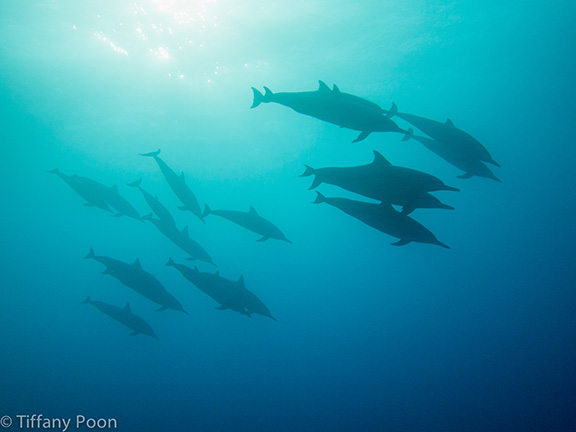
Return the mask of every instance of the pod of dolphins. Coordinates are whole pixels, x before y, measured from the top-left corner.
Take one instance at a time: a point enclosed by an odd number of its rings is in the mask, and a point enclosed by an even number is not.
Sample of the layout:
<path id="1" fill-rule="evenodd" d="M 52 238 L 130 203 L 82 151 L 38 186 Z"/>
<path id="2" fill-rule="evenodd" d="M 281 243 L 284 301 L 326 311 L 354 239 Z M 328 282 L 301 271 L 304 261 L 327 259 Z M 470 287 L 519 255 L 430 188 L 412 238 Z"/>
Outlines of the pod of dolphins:
<path id="1" fill-rule="evenodd" d="M 275 93 L 266 87 L 264 94 L 253 87 L 253 109 L 264 103 L 276 103 L 290 108 L 297 112 L 359 133 L 354 143 L 364 140 L 373 132 L 394 132 L 403 134 L 402 141 L 414 139 L 446 161 L 464 172 L 459 178 L 464 179 L 476 176 L 500 181 L 485 164 L 490 164 L 499 167 L 485 147 L 468 133 L 459 129 L 449 119 L 444 123 L 418 116 L 399 112 L 395 102 L 389 111 L 372 102 L 358 96 L 342 92 L 335 84 L 332 89 L 320 80 L 317 91 Z M 399 246 L 414 242 L 431 244 L 447 248 L 431 231 L 408 215 L 421 208 L 454 210 L 430 193 L 438 191 L 459 191 L 436 177 L 410 168 L 392 165 L 379 151 L 373 151 L 374 158 L 371 163 L 358 166 L 313 168 L 307 165 L 301 177 L 313 177 L 310 189 L 314 189 L 324 183 L 336 186 L 356 194 L 380 202 L 376 203 L 337 197 L 327 197 L 317 191 L 314 204 L 325 203 L 373 228 L 397 239 L 392 245 Z M 157 197 L 142 187 L 142 178 L 126 185 L 139 191 L 152 212 L 143 216 L 121 195 L 116 184 L 110 187 L 89 178 L 76 175 L 66 175 L 55 169 L 48 172 L 58 176 L 85 201 L 84 206 L 95 207 L 113 213 L 114 217 L 127 216 L 142 222 L 150 222 L 162 235 L 187 254 L 186 259 L 216 265 L 207 251 L 190 236 L 188 226 L 179 229 L 173 216 Z M 292 243 L 277 226 L 263 217 L 251 206 L 248 211 L 212 209 L 206 203 L 203 210 L 196 196 L 184 178 L 184 173 L 178 175 L 160 158 L 158 150 L 141 156 L 154 159 L 171 190 L 180 202 L 179 209 L 191 213 L 204 223 L 207 216 L 218 216 L 260 236 L 258 242 L 274 239 Z M 276 321 L 267 306 L 246 287 L 243 276 L 235 281 L 223 277 L 218 273 L 201 272 L 197 268 L 179 264 L 170 257 L 166 265 L 175 269 L 188 281 L 217 302 L 217 310 L 231 310 L 247 316 L 258 314 Z M 85 258 L 97 261 L 105 266 L 104 274 L 112 276 L 124 285 L 159 306 L 157 312 L 170 309 L 188 314 L 182 305 L 162 284 L 155 276 L 143 269 L 138 258 L 131 264 L 110 257 L 97 255 L 91 247 Z M 132 330 L 131 335 L 142 334 L 158 338 L 147 322 L 133 313 L 128 302 L 123 308 L 91 299 L 88 295 L 82 304 L 89 304 Z M 398 118 L 412 125 L 405 130 L 398 126 L 392 118 Z M 416 136 L 412 127 L 416 128 L 428 136 Z"/>

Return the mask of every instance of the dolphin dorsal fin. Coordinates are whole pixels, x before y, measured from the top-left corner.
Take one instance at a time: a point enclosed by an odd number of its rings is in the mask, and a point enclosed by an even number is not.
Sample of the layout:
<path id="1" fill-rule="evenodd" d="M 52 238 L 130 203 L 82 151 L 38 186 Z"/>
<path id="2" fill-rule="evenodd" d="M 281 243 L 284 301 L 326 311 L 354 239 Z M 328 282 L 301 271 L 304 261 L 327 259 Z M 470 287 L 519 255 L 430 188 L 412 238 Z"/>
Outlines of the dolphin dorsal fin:
<path id="1" fill-rule="evenodd" d="M 339 94 L 341 93 L 337 85 L 334 84 L 333 87 L 333 93 L 337 95 L 341 95 Z"/>
<path id="2" fill-rule="evenodd" d="M 118 189 L 117 184 L 115 184 L 109 188 L 113 191 L 111 192 L 118 193 Z"/>
<path id="3" fill-rule="evenodd" d="M 184 182 L 185 182 L 185 176 L 183 171 L 182 170 L 180 177 L 181 181 Z"/>
<path id="4" fill-rule="evenodd" d="M 448 118 L 445 123 L 446 125 L 451 127 L 455 127 L 455 126 L 451 119 Z"/>
<path id="5" fill-rule="evenodd" d="M 258 214 L 254 207 L 252 206 L 250 206 L 249 214 L 250 213 L 255 215 L 259 215 Z"/>
<path id="6" fill-rule="evenodd" d="M 188 226 L 187 224 L 182 230 L 182 233 L 187 236 L 189 235 Z"/>
<path id="7" fill-rule="evenodd" d="M 219 277 L 219 270 L 217 270 L 215 274 L 215 275 Z"/>
<path id="8" fill-rule="evenodd" d="M 123 309 L 124 311 L 128 312 L 132 312 L 131 309 L 129 302 L 127 302 Z"/>
<path id="9" fill-rule="evenodd" d="M 237 282 L 239 285 L 244 287 L 245 285 L 245 284 L 244 280 L 243 275 L 241 275 Z"/>
<path id="10" fill-rule="evenodd" d="M 375 150 L 373 151 L 374 155 L 374 159 L 373 164 L 378 164 L 391 165 L 391 164 L 382 154 Z"/>
<path id="11" fill-rule="evenodd" d="M 140 262 L 138 258 L 137 258 L 132 265 L 133 266 L 139 269 L 142 269 L 141 263 Z"/>
<path id="12" fill-rule="evenodd" d="M 326 83 L 321 80 L 319 80 L 319 87 L 318 91 L 321 92 L 330 92 L 330 88 L 326 85 Z"/>

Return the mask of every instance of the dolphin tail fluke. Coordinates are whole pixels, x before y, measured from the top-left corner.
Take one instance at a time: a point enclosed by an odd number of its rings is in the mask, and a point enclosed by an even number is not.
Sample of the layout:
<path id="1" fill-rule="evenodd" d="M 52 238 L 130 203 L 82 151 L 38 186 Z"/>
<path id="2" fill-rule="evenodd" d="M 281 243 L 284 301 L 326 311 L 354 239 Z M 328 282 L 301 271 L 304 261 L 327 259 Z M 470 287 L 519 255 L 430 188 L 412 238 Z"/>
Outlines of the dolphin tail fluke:
<path id="1" fill-rule="evenodd" d="M 264 95 L 257 89 L 253 87 L 252 86 L 253 96 L 253 103 L 251 107 L 251 109 L 256 107 L 260 105 L 263 101 L 264 103 Z"/>
<path id="2" fill-rule="evenodd" d="M 363 140 L 367 138 L 371 133 L 371 131 L 364 131 L 360 133 L 356 139 L 351 142 L 354 143 L 355 143 Z"/>
<path id="3" fill-rule="evenodd" d="M 415 207 L 412 205 L 404 205 L 401 212 L 400 213 L 407 216 L 415 210 Z"/>
<path id="4" fill-rule="evenodd" d="M 95 258 L 95 254 L 93 248 L 91 247 L 88 254 L 83 258 L 87 259 L 91 259 Z"/>
<path id="5" fill-rule="evenodd" d="M 140 185 L 142 181 L 142 177 L 136 181 L 131 183 L 127 183 L 127 186 L 133 187 L 137 187 L 140 186 Z"/>
<path id="6" fill-rule="evenodd" d="M 406 141 L 411 139 L 414 138 L 414 132 L 413 128 L 409 128 L 407 132 L 401 140 L 402 141 Z"/>
<path id="7" fill-rule="evenodd" d="M 265 236 L 263 236 L 263 237 L 255 241 L 259 242 L 262 242 L 267 240 L 271 237 Z"/>
<path id="8" fill-rule="evenodd" d="M 467 179 L 472 177 L 475 176 L 471 173 L 467 172 L 461 175 L 457 176 L 457 178 L 463 179 Z"/>
<path id="9" fill-rule="evenodd" d="M 92 302 L 90 296 L 86 296 L 86 298 L 80 303 L 83 304 L 88 304 Z"/>
<path id="10" fill-rule="evenodd" d="M 148 153 L 143 153 L 145 154 L 140 153 L 141 156 L 148 157 L 156 157 L 160 154 L 161 150 L 159 148 L 157 151 Z"/>
<path id="11" fill-rule="evenodd" d="M 316 170 L 313 168 L 307 165 L 305 165 L 305 169 L 304 173 L 299 176 L 300 177 L 306 177 L 315 174 Z"/>
<path id="12" fill-rule="evenodd" d="M 175 266 L 175 263 L 172 258 L 169 258 L 168 263 L 167 261 L 166 266 L 173 266 L 171 267 Z"/>
<path id="13" fill-rule="evenodd" d="M 164 311 L 168 309 L 166 306 L 162 306 L 154 311 L 159 312 L 160 312 Z"/>
<path id="14" fill-rule="evenodd" d="M 145 221 L 146 220 L 152 220 L 153 216 L 153 214 L 151 211 L 150 213 L 141 217 L 141 220 Z"/>
<path id="15" fill-rule="evenodd" d="M 390 110 L 386 113 L 386 117 L 390 118 L 392 117 L 398 113 L 398 109 L 396 104 L 393 101 Z"/>
<path id="16" fill-rule="evenodd" d="M 204 210 L 201 217 L 202 219 L 211 214 L 211 209 L 206 203 L 204 209 Z"/>
<path id="17" fill-rule="evenodd" d="M 315 204 L 317 204 L 322 203 L 326 201 L 326 197 L 324 195 L 317 191 L 317 195 L 315 201 L 312 202 Z"/>

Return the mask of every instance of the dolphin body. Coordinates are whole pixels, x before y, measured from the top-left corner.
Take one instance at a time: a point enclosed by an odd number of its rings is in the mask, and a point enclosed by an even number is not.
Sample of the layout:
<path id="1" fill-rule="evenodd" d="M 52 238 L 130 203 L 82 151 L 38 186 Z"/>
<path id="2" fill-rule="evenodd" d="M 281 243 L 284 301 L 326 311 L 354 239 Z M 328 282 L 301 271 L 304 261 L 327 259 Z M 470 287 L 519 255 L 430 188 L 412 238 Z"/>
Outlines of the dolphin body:
<path id="1" fill-rule="evenodd" d="M 465 173 L 456 177 L 465 179 L 477 176 L 490 179 L 501 182 L 485 164 L 480 160 L 474 157 L 470 158 L 458 148 L 454 148 L 450 143 L 440 142 L 430 138 L 414 135 L 413 131 L 411 127 L 403 139 L 403 141 L 413 139 L 421 143 L 427 148 L 445 160 L 449 163 L 465 172 Z"/>
<path id="2" fill-rule="evenodd" d="M 105 265 L 107 269 L 102 273 L 113 276 L 125 285 L 152 301 L 162 306 L 156 311 L 163 311 L 167 309 L 171 309 L 187 313 L 183 308 L 180 302 L 169 293 L 166 290 L 162 284 L 151 274 L 143 270 L 138 258 L 132 265 L 106 256 L 96 256 L 91 247 L 86 259 L 93 259 Z"/>
<path id="3" fill-rule="evenodd" d="M 290 108 L 299 113 L 306 115 L 349 129 L 360 131 L 362 133 L 352 142 L 359 142 L 366 138 L 373 132 L 406 132 L 387 116 L 383 115 L 382 110 L 378 105 L 359 97 L 341 92 L 336 86 L 333 91 L 323 82 L 319 80 L 319 90 L 309 92 L 290 92 L 273 93 L 269 88 L 264 87 L 266 93 L 262 94 L 257 88 L 252 87 L 254 97 L 252 109 L 263 103 L 273 102 Z"/>
<path id="4" fill-rule="evenodd" d="M 431 175 L 412 169 L 392 165 L 388 160 L 378 152 L 374 151 L 374 161 L 370 164 L 352 167 L 332 167 L 315 169 L 307 166 L 305 172 L 300 176 L 304 177 L 314 175 L 314 179 L 310 189 L 314 189 L 322 183 L 332 184 L 355 193 L 387 203 L 403 206 L 402 213 L 408 214 L 417 208 L 431 208 L 454 209 L 442 203 L 428 192 L 441 190 L 458 191 L 459 189 L 445 185 L 441 180 Z"/>
<path id="5" fill-rule="evenodd" d="M 88 295 L 85 300 L 80 303 L 85 304 L 90 304 L 103 313 L 109 316 L 134 331 L 130 334 L 132 335 L 144 334 L 158 339 L 153 329 L 149 325 L 149 324 L 140 317 L 134 314 L 131 309 L 130 304 L 127 302 L 124 308 L 120 308 L 113 305 L 98 301 L 91 300 L 91 299 Z"/>
<path id="6" fill-rule="evenodd" d="M 291 243 L 280 230 L 280 229 L 271 222 L 260 216 L 252 206 L 250 206 L 250 210 L 246 212 L 231 210 L 211 210 L 209 206 L 205 205 L 203 216 L 212 215 L 219 216 L 258 234 L 263 236 L 258 241 L 264 241 L 271 238 L 285 241 Z"/>
<path id="7" fill-rule="evenodd" d="M 187 266 L 175 263 L 171 258 L 166 265 L 176 268 L 187 279 L 205 293 L 211 297 L 221 305 L 217 310 L 223 310 L 230 309 L 245 315 L 249 316 L 253 313 L 268 317 L 276 321 L 264 303 L 254 294 L 246 288 L 242 275 L 238 281 L 233 281 L 220 276 L 218 271 L 214 274 L 201 272 L 196 268 L 193 269 Z"/>
<path id="8" fill-rule="evenodd" d="M 247 310 L 241 299 L 239 289 L 233 285 L 232 281 L 220 277 L 218 272 L 214 274 L 201 272 L 195 267 L 194 269 L 182 264 L 177 264 L 170 258 L 166 265 L 173 267 L 179 271 L 185 278 L 203 292 L 220 304 L 217 310 L 223 310 L 230 309 L 244 315 L 250 316 L 247 312 Z"/>
<path id="9" fill-rule="evenodd" d="M 467 159 L 477 159 L 494 165 L 500 167 L 500 166 L 492 157 L 484 146 L 476 139 L 466 132 L 459 129 L 454 126 L 453 122 L 449 119 L 444 123 L 410 114 L 398 112 L 397 105 L 393 103 L 391 108 L 388 112 L 389 117 L 396 116 L 408 122 L 435 140 L 458 150 Z"/>
<path id="10" fill-rule="evenodd" d="M 195 260 L 200 260 L 215 265 L 212 259 L 203 247 L 197 242 L 190 238 L 187 225 L 181 232 L 176 226 L 176 225 L 168 220 L 153 218 L 151 214 L 143 217 L 143 219 L 149 221 L 166 237 L 191 256 L 187 259 L 192 261 Z"/>
<path id="11" fill-rule="evenodd" d="M 181 210 L 190 211 L 199 218 L 203 220 L 201 208 L 195 195 L 186 183 L 183 172 L 179 177 L 161 158 L 157 157 L 160 153 L 160 149 L 152 153 L 139 154 L 142 156 L 154 158 L 170 187 L 184 206 L 177 207 Z"/>
<path id="12" fill-rule="evenodd" d="M 449 247 L 437 239 L 432 232 L 410 217 L 400 213 L 393 209 L 390 205 L 385 203 L 379 204 L 375 204 L 342 198 L 334 198 L 326 197 L 317 191 L 317 197 L 314 203 L 326 203 L 341 210 L 345 213 L 386 234 L 400 239 L 391 245 L 400 246 L 413 242 L 425 243 L 437 245 L 449 249 Z"/>
<path id="13" fill-rule="evenodd" d="M 159 200 L 157 196 L 153 196 L 148 192 L 141 187 L 142 178 L 141 178 L 135 182 L 126 184 L 131 187 L 137 187 L 140 191 L 148 205 L 160 220 L 164 221 L 169 224 L 176 226 L 175 221 L 172 215 L 169 211 Z"/>
<path id="14" fill-rule="evenodd" d="M 62 173 L 57 169 L 48 171 L 48 173 L 56 174 L 63 180 L 79 195 L 86 201 L 85 206 L 92 207 L 96 207 L 111 212 L 105 196 L 100 188 L 96 188 L 91 184 L 81 181 L 79 177 L 75 175 L 69 176 Z"/>

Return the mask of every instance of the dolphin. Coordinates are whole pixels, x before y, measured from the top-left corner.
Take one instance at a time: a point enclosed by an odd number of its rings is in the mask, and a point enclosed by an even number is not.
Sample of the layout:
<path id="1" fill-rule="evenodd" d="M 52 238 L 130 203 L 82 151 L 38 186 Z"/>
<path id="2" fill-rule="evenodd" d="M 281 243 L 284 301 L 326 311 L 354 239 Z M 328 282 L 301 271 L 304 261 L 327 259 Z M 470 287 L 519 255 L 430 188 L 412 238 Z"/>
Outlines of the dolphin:
<path id="1" fill-rule="evenodd" d="M 435 140 L 450 146 L 459 151 L 468 159 L 475 158 L 494 165 L 500 167 L 500 166 L 492 157 L 486 148 L 477 140 L 466 132 L 456 128 L 452 121 L 449 119 L 444 123 L 406 113 L 399 113 L 396 103 L 392 103 L 392 106 L 387 115 L 390 117 L 396 116 L 408 122 Z"/>
<path id="2" fill-rule="evenodd" d="M 331 91 L 326 84 L 320 81 L 319 89 L 315 91 L 303 92 L 288 92 L 274 93 L 268 88 L 264 86 L 265 94 L 253 87 L 253 103 L 251 108 L 255 108 L 261 104 L 273 102 L 288 107 L 301 114 L 307 115 L 348 129 L 356 130 L 361 132 L 353 142 L 358 142 L 364 140 L 373 132 L 393 132 L 406 133 L 400 127 L 387 116 L 382 114 L 381 109 L 375 104 L 359 97 L 348 94 L 343 94 L 336 86 L 336 91 Z"/>
<path id="3" fill-rule="evenodd" d="M 310 189 L 314 189 L 322 183 L 332 184 L 361 195 L 387 203 L 403 206 L 403 212 L 407 214 L 417 208 L 432 208 L 453 209 L 453 207 L 443 204 L 435 197 L 427 193 L 440 190 L 458 191 L 459 189 L 446 185 L 439 179 L 429 174 L 412 169 L 393 165 L 383 156 L 379 152 L 374 151 L 374 160 L 370 164 L 352 167 L 332 167 L 315 169 L 307 165 L 302 177 L 314 175 L 314 179 Z"/>
<path id="4" fill-rule="evenodd" d="M 210 214 L 222 217 L 262 236 L 258 241 L 264 241 L 271 238 L 285 241 L 292 244 L 279 229 L 273 223 L 262 217 L 257 213 L 254 207 L 250 206 L 250 210 L 246 212 L 231 210 L 211 210 L 209 206 L 205 205 L 203 216 L 203 218 Z"/>
<path id="5" fill-rule="evenodd" d="M 326 197 L 317 191 L 317 197 L 314 203 L 326 203 L 339 209 L 345 213 L 384 233 L 400 239 L 391 245 L 400 246 L 413 242 L 427 243 L 437 245 L 449 249 L 449 247 L 437 239 L 432 232 L 410 217 L 400 213 L 393 209 L 391 205 L 386 203 L 379 204 L 375 204 L 342 198 L 332 198 Z"/>
<path id="6" fill-rule="evenodd" d="M 93 249 L 91 247 L 86 259 L 93 259 L 105 265 L 107 269 L 102 273 L 113 276 L 125 285 L 152 301 L 161 306 L 157 311 L 163 311 L 167 309 L 171 309 L 183 312 L 188 314 L 183 308 L 180 302 L 169 293 L 168 293 L 164 287 L 154 276 L 143 269 L 138 258 L 132 265 L 106 256 L 96 256 Z"/>
<path id="7" fill-rule="evenodd" d="M 412 128 L 409 128 L 408 132 L 402 140 L 404 141 L 413 139 L 421 143 L 427 148 L 445 160 L 449 163 L 465 172 L 465 173 L 456 177 L 464 179 L 476 176 L 492 179 L 498 182 L 501 182 L 483 162 L 475 157 L 469 157 L 463 152 L 459 148 L 455 148 L 449 143 L 440 142 L 430 138 L 414 135 Z"/>
<path id="8" fill-rule="evenodd" d="M 154 158 L 170 187 L 182 203 L 184 205 L 177 207 L 181 210 L 190 211 L 199 218 L 203 220 L 201 208 L 195 195 L 186 183 L 183 172 L 179 177 L 161 158 L 157 157 L 160 153 L 160 149 L 150 153 L 140 154 L 141 156 Z"/>
<path id="9" fill-rule="evenodd" d="M 46 172 L 58 175 L 63 180 L 79 195 L 86 201 L 85 206 L 100 208 L 109 212 L 112 212 L 105 197 L 102 193 L 101 189 L 92 187 L 94 186 L 79 180 L 78 176 L 73 175 L 69 176 L 62 173 L 57 169 L 53 169 Z"/>
<path id="10" fill-rule="evenodd" d="M 140 191 L 145 200 L 151 209 L 156 215 L 161 220 L 174 226 L 176 225 L 175 221 L 172 215 L 169 211 L 159 200 L 157 196 L 153 196 L 148 192 L 141 187 L 142 178 L 132 183 L 126 184 L 131 187 L 137 187 Z"/>
<path id="11" fill-rule="evenodd" d="M 215 264 L 204 248 L 197 242 L 190 238 L 187 225 L 183 230 L 179 230 L 176 225 L 167 220 L 153 218 L 152 213 L 142 218 L 149 221 L 166 237 L 191 256 L 187 260 L 200 260 L 215 265 Z"/>
<path id="12" fill-rule="evenodd" d="M 127 302 L 123 309 L 113 305 L 98 301 L 92 300 L 89 295 L 80 303 L 85 304 L 90 304 L 103 313 L 109 316 L 134 331 L 130 334 L 132 335 L 144 334 L 158 339 L 153 329 L 141 318 L 133 313 L 129 303 Z"/>
<path id="13" fill-rule="evenodd" d="M 190 282 L 207 295 L 221 305 L 216 309 L 221 310 L 230 309 L 246 316 L 250 316 L 247 311 L 242 299 L 242 293 L 240 289 L 230 281 L 220 276 L 218 272 L 214 274 L 201 272 L 195 267 L 191 268 L 185 265 L 175 263 L 170 257 L 166 266 L 174 267 L 177 270 Z"/>

